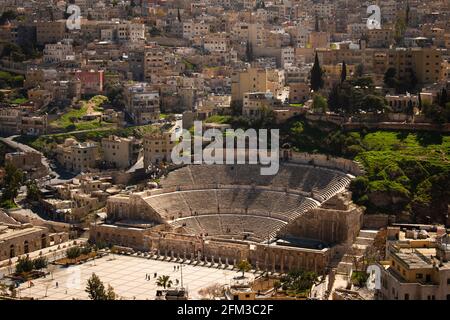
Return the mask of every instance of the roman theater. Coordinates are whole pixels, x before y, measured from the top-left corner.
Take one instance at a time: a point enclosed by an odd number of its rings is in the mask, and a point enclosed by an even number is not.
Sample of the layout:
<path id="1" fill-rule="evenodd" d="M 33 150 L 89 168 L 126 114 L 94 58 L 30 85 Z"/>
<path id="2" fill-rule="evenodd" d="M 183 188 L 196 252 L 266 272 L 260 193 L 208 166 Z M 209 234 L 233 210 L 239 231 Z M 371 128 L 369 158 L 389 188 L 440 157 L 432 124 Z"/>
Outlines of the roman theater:
<path id="1" fill-rule="evenodd" d="M 362 219 L 362 210 L 351 202 L 347 188 L 352 178 L 361 173 L 357 163 L 348 160 L 318 155 L 303 154 L 284 151 L 278 174 L 271 176 L 260 175 L 260 166 L 247 164 L 225 165 L 189 165 L 176 168 L 161 178 L 156 188 L 140 192 L 118 194 L 109 198 L 107 204 L 107 220 L 102 224 L 91 225 L 90 234 L 91 241 L 117 246 L 118 250 L 147 252 L 156 259 L 194 263 L 213 263 L 221 265 L 232 265 L 244 259 L 248 260 L 254 269 L 276 272 L 285 272 L 293 268 L 302 268 L 320 273 L 325 272 L 332 262 L 344 254 L 358 235 Z"/>

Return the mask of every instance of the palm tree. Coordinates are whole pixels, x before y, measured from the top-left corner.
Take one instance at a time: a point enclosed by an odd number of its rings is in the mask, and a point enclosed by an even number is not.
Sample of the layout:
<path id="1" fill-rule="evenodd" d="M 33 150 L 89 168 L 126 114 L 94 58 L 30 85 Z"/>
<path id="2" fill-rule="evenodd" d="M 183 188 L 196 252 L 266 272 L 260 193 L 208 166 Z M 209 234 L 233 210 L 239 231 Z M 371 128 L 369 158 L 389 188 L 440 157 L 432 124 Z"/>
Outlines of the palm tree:
<path id="1" fill-rule="evenodd" d="M 170 280 L 170 276 L 166 275 L 163 275 L 158 277 L 156 282 L 157 286 L 162 286 L 165 290 L 167 286 L 169 289 L 172 285 L 172 280 Z"/>

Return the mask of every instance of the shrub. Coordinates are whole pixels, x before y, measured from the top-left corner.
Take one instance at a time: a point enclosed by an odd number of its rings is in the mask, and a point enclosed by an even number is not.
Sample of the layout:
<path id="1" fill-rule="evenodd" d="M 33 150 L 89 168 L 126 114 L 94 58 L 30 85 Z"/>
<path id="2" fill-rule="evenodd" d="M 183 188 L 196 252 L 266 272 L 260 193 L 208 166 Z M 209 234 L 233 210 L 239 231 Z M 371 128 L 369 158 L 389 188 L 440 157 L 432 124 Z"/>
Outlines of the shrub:
<path id="1" fill-rule="evenodd" d="M 81 251 L 79 247 L 77 246 L 67 249 L 66 254 L 67 258 L 70 259 L 74 259 L 78 258 L 81 254 Z"/>
<path id="2" fill-rule="evenodd" d="M 17 261 L 15 272 L 18 274 L 27 273 L 32 271 L 34 266 L 32 260 L 27 256 L 25 257 L 19 257 Z"/>
<path id="3" fill-rule="evenodd" d="M 39 257 L 35 259 L 34 258 L 33 263 L 34 269 L 39 270 L 46 268 L 48 264 L 48 261 L 46 257 Z"/>

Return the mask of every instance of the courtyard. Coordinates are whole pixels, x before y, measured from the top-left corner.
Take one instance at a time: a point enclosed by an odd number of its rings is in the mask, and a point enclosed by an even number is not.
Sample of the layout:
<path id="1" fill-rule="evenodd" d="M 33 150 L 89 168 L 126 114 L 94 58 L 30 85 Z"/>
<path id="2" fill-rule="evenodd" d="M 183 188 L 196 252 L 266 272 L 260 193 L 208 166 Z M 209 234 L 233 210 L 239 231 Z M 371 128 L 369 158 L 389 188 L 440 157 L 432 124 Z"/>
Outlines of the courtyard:
<path id="1" fill-rule="evenodd" d="M 233 277 L 242 273 L 235 270 L 229 270 L 189 265 L 177 268 L 180 264 L 172 262 L 161 261 L 139 257 L 111 254 L 104 257 L 79 265 L 67 267 L 58 266 L 53 272 L 53 277 L 49 275 L 45 278 L 40 278 L 32 281 L 31 285 L 27 282 L 20 285 L 19 290 L 20 297 L 30 297 L 41 300 L 58 300 L 89 299 L 85 290 L 87 281 L 94 272 L 107 288 L 108 284 L 112 286 L 119 299 L 153 300 L 157 289 L 156 280 L 159 275 L 168 275 L 173 282 L 172 288 L 176 286 L 176 279 L 181 286 L 181 268 L 183 275 L 183 285 L 188 291 L 190 299 L 202 299 L 197 291 L 216 283 L 228 285 Z M 253 274 L 247 273 L 246 276 L 253 278 Z"/>

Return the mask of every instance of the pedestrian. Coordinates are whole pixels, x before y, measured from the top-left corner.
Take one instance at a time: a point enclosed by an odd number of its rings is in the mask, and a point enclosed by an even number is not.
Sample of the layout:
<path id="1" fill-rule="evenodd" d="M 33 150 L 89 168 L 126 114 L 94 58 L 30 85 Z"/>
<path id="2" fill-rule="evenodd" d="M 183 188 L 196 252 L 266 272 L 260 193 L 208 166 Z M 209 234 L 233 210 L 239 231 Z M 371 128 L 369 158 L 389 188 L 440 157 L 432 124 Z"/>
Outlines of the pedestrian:
<path id="1" fill-rule="evenodd" d="M 58 282 L 56 282 L 56 288 L 58 288 Z"/>

